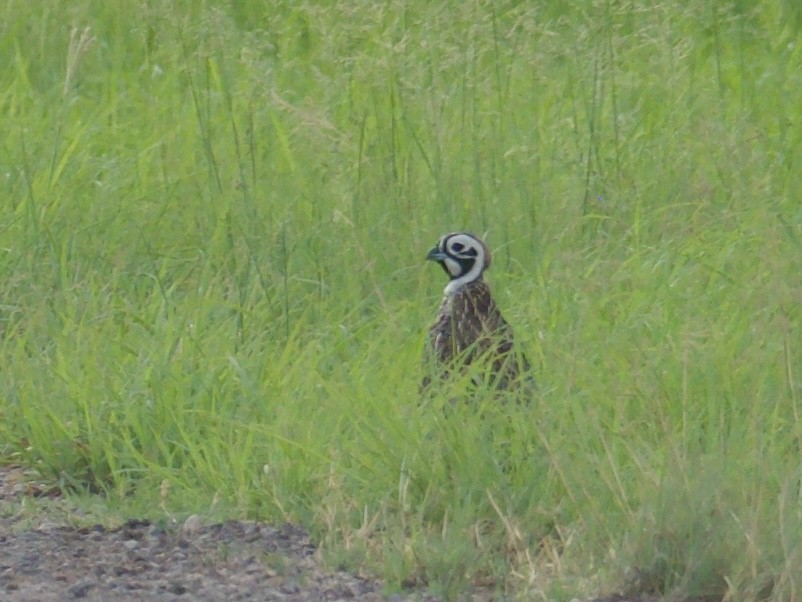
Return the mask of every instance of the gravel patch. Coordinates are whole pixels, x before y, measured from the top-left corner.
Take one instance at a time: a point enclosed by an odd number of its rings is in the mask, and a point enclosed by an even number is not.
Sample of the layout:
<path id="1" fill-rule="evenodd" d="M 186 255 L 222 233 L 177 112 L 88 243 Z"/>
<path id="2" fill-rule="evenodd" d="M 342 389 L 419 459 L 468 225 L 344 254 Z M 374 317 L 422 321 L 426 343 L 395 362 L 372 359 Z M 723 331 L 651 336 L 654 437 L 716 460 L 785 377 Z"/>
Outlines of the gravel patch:
<path id="1" fill-rule="evenodd" d="M 418 594 L 383 596 L 380 582 L 343 572 L 328 570 L 317 561 L 315 547 L 304 530 L 289 523 L 278 527 L 250 521 L 230 521 L 207 526 L 196 516 L 190 517 L 183 525 L 166 527 L 146 520 L 131 519 L 113 530 L 100 525 L 78 528 L 48 523 L 43 520 L 34 525 L 23 524 L 21 516 L 7 516 L 23 495 L 44 496 L 58 493 L 30 483 L 19 468 L 0 467 L 0 503 L 4 511 L 0 521 L 0 599 L 11 602 L 76 600 L 114 602 L 119 601 L 236 601 L 259 600 L 292 601 L 389 600 L 393 602 L 436 599 Z"/>

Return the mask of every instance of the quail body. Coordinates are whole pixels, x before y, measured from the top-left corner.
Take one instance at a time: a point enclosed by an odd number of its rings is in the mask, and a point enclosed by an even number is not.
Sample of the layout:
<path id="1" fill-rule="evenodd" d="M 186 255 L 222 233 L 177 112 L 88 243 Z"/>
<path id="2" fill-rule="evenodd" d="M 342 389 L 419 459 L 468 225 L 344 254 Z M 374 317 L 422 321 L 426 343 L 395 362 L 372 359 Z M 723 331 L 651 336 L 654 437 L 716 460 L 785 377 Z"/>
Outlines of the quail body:
<path id="1" fill-rule="evenodd" d="M 484 272 L 490 267 L 491 252 L 482 240 L 469 233 L 459 232 L 444 235 L 429 252 L 426 258 L 440 264 L 449 277 L 437 318 L 429 330 L 426 358 L 427 373 L 422 382 L 422 388 L 428 387 L 434 379 L 448 379 L 451 375 L 465 370 L 469 365 L 480 362 L 491 386 L 501 389 L 519 388 L 523 384 L 534 388 L 534 382 L 527 359 L 515 346 L 512 328 L 503 317 L 484 278 Z"/>

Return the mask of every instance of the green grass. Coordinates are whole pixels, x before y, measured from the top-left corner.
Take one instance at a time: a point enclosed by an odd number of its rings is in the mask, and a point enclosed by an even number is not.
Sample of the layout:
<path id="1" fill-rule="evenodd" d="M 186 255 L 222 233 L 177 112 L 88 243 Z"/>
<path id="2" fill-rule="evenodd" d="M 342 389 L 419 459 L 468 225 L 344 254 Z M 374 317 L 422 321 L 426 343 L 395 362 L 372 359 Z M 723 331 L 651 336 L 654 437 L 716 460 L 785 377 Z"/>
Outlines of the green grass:
<path id="1" fill-rule="evenodd" d="M 801 453 L 802 297 L 802 11 L 793 0 L 721 3 L 689 2 L 448 2 L 104 2 L 34 3 L 10 0 L 2 10 L 0 97 L 2 217 L 0 221 L 0 454 L 80 492 L 103 492 L 111 508 L 158 517 L 207 516 L 299 521 L 312 531 L 334 566 L 361 567 L 386 579 L 391 590 L 417 581 L 452 598 L 474 586 L 532 599 L 560 600 L 615 591 L 789 601 L 802 595 Z M 490 397 L 448 412 L 417 402 L 423 334 L 436 309 L 444 275 L 422 258 L 440 234 L 458 228 L 485 234 L 495 253 L 490 283 L 536 369 L 542 392 L 533 406 L 497 405 Z"/>

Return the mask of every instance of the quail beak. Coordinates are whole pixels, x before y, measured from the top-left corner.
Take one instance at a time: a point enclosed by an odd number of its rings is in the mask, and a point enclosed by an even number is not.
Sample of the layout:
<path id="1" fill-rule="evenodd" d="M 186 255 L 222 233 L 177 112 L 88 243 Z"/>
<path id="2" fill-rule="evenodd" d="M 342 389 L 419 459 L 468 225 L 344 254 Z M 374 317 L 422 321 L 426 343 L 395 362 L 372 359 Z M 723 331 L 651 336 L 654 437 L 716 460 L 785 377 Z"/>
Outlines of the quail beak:
<path id="1" fill-rule="evenodd" d="M 446 254 L 439 249 L 440 248 L 436 246 L 430 250 L 426 256 L 426 260 L 436 261 L 437 262 L 441 262 L 447 258 Z"/>

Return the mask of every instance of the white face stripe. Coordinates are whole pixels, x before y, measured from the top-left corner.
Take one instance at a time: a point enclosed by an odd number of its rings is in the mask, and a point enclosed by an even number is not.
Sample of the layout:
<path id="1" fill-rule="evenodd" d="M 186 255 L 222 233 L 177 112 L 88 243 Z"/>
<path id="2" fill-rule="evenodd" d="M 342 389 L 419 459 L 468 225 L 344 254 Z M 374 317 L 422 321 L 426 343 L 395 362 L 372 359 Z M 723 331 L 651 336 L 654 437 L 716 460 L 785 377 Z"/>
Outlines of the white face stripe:
<path id="1" fill-rule="evenodd" d="M 461 272 L 461 268 L 460 264 L 456 261 L 450 258 L 445 258 L 443 261 L 450 275 L 454 278 L 458 276 Z"/>
<path id="2" fill-rule="evenodd" d="M 481 243 L 474 237 L 467 234 L 459 233 L 445 236 L 441 244 L 445 252 L 453 256 L 460 256 L 469 250 L 475 250 L 477 255 L 483 255 L 483 248 Z M 459 251 L 453 247 L 460 246 Z"/>
<path id="3" fill-rule="evenodd" d="M 452 295 L 465 285 L 477 279 L 481 274 L 483 270 L 483 263 L 476 261 L 470 270 L 465 274 L 457 278 L 452 279 L 445 288 L 444 291 L 446 295 Z"/>

